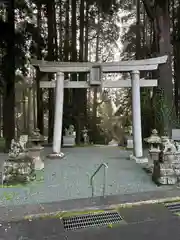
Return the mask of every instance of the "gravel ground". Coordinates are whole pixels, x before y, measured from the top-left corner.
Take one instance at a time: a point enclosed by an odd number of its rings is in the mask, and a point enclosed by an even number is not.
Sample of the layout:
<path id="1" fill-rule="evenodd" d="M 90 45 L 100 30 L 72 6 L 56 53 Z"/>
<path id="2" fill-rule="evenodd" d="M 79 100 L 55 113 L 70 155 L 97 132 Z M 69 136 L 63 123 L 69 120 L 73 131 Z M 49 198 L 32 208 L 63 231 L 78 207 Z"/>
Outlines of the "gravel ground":
<path id="1" fill-rule="evenodd" d="M 104 146 L 100 147 L 95 147 L 67 148 L 63 149 L 66 157 L 61 160 L 57 159 L 51 160 L 45 159 L 45 165 L 44 182 L 42 183 L 21 188 L 0 188 L 0 205 L 9 205 L 32 204 L 50 202 L 71 199 L 87 198 L 91 196 L 91 188 L 89 184 L 90 177 L 101 163 L 107 163 L 108 165 L 106 195 L 126 194 L 159 190 L 163 187 L 158 187 L 152 182 L 150 177 L 142 170 L 141 166 L 127 159 L 131 152 L 119 149 L 118 147 L 113 147 Z M 103 180 L 103 169 L 95 176 L 95 196 L 98 196 L 102 195 Z M 51 152 L 51 148 L 45 148 L 44 152 L 44 156 Z M 6 155 L 2 154 L 0 157 L 1 164 L 6 156 Z"/>

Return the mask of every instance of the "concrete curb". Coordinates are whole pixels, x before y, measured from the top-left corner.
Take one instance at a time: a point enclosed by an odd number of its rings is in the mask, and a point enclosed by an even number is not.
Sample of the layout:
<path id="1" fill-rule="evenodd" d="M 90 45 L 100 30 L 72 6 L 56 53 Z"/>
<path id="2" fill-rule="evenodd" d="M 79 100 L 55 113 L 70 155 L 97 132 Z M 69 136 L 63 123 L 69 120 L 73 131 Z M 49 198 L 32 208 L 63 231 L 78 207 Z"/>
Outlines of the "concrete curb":
<path id="1" fill-rule="evenodd" d="M 180 197 L 178 196 L 176 197 L 172 197 L 157 199 L 133 202 L 129 202 L 120 204 L 114 204 L 103 206 L 92 207 L 88 207 L 83 209 L 75 209 L 64 211 L 47 212 L 36 214 L 28 215 L 24 216 L 23 220 L 31 220 L 41 218 L 54 218 L 56 217 L 61 219 L 62 218 L 64 213 L 68 213 L 75 212 L 81 213 L 91 211 L 97 212 L 100 210 L 104 211 L 109 210 L 121 208 L 126 208 L 130 207 L 143 205 L 150 204 L 156 204 L 172 202 L 180 202 Z"/>

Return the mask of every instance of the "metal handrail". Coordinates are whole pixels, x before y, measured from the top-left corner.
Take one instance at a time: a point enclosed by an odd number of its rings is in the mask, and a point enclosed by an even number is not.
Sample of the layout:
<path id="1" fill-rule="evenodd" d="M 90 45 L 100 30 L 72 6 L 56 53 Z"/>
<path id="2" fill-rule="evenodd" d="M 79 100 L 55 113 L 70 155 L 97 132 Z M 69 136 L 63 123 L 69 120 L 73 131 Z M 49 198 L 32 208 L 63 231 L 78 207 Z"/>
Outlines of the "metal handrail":
<path id="1" fill-rule="evenodd" d="M 106 182 L 106 177 L 108 166 L 106 163 L 102 163 L 97 169 L 91 177 L 90 180 L 90 184 L 92 188 L 92 197 L 94 197 L 94 178 L 98 172 L 99 172 L 102 167 L 104 167 L 104 175 L 103 190 L 103 197 L 105 196 Z"/>

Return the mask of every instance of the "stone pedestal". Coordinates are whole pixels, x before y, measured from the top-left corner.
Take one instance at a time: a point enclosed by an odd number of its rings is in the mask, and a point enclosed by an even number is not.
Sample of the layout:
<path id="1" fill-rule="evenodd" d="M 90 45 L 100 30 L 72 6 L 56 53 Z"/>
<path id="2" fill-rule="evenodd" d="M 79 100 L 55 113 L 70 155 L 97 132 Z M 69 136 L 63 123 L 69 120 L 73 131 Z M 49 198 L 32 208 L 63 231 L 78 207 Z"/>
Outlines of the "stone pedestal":
<path id="1" fill-rule="evenodd" d="M 172 164 L 167 162 L 163 163 L 160 163 L 160 174 L 159 183 L 164 185 L 168 184 L 166 185 L 173 185 L 177 183 L 177 177 L 173 168 Z"/>
<path id="2" fill-rule="evenodd" d="M 178 183 L 180 179 L 180 160 L 178 155 L 170 153 L 164 153 L 162 161 L 156 160 L 158 161 L 154 161 L 154 166 L 153 173 L 152 177 L 154 182 L 155 181 L 157 184 L 166 185 L 174 185 Z"/>
<path id="3" fill-rule="evenodd" d="M 131 136 L 127 136 L 126 140 L 127 144 L 126 148 L 129 149 L 133 149 L 133 137 Z"/>
<path id="4" fill-rule="evenodd" d="M 29 155 L 33 160 L 35 170 L 40 170 L 44 169 L 44 162 L 41 157 L 41 153 L 44 148 L 45 147 L 39 146 L 34 146 L 28 149 L 29 153 Z"/>
<path id="5" fill-rule="evenodd" d="M 57 153 L 56 152 L 49 154 L 47 157 L 47 158 L 52 159 L 61 159 L 65 157 L 63 156 L 65 156 L 63 152 Z"/>
<path id="6" fill-rule="evenodd" d="M 140 164 L 144 164 L 148 163 L 148 158 L 144 157 L 137 157 L 133 155 L 130 155 L 130 160 L 136 161 L 135 162 Z"/>
<path id="7" fill-rule="evenodd" d="M 174 160 L 172 162 L 173 167 L 175 174 L 177 176 L 177 180 L 179 184 L 180 182 L 180 153 L 177 153 Z"/>
<path id="8" fill-rule="evenodd" d="M 10 158 L 5 161 L 4 166 L 3 179 L 3 183 L 9 184 L 13 184 L 24 183 L 28 182 L 34 179 L 35 178 L 35 174 L 34 169 L 35 171 L 34 164 L 32 158 L 26 155 L 21 155 L 19 156 L 14 158 Z"/>
<path id="9" fill-rule="evenodd" d="M 74 147 L 75 145 L 75 137 L 73 136 L 63 136 L 63 147 Z"/>
<path id="10" fill-rule="evenodd" d="M 115 146 L 113 147 L 118 146 L 118 142 L 116 140 L 112 139 L 108 144 L 108 146 Z"/>
<path id="11" fill-rule="evenodd" d="M 44 169 L 44 162 L 41 157 L 41 153 L 44 148 L 44 147 L 41 146 L 41 144 L 44 140 L 44 138 L 40 133 L 39 129 L 35 129 L 35 131 L 33 131 L 29 137 L 29 147 L 28 149 L 29 155 L 33 160 L 33 162 L 35 166 L 35 170 L 40 170 Z"/>

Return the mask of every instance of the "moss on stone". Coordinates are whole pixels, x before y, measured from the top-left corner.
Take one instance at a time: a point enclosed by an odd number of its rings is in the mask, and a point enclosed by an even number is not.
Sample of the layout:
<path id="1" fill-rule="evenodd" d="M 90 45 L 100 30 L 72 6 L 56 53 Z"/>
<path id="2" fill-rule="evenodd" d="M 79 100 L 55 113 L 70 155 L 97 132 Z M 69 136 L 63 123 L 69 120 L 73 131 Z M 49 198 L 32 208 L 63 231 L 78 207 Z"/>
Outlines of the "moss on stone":
<path id="1" fill-rule="evenodd" d="M 0 197 L 1 200 L 11 201 L 12 200 L 19 195 L 17 194 L 19 193 L 13 192 L 3 192 L 3 193 Z"/>
<path id="2" fill-rule="evenodd" d="M 103 210 L 88 210 L 90 211 L 86 210 L 88 211 L 81 211 L 65 212 L 58 212 L 46 214 L 45 212 L 45 214 L 41 214 L 33 215 L 25 216 L 25 219 L 30 219 L 37 218 L 42 219 L 57 218 L 55 219 L 59 218 L 59 219 L 67 217 L 71 217 L 75 216 L 84 215 L 95 213 L 95 214 L 102 213 L 105 211 Z"/>
<path id="3" fill-rule="evenodd" d="M 38 185 L 38 184 L 43 182 L 44 180 L 44 170 L 36 170 L 35 173 L 36 177 L 35 180 L 29 181 L 31 182 L 23 183 L 16 183 L 16 182 L 9 184 L 3 184 L 5 185 L 0 184 L 0 188 L 5 188 L 3 189 L 10 188 L 22 188 L 26 187 L 27 188 Z"/>

